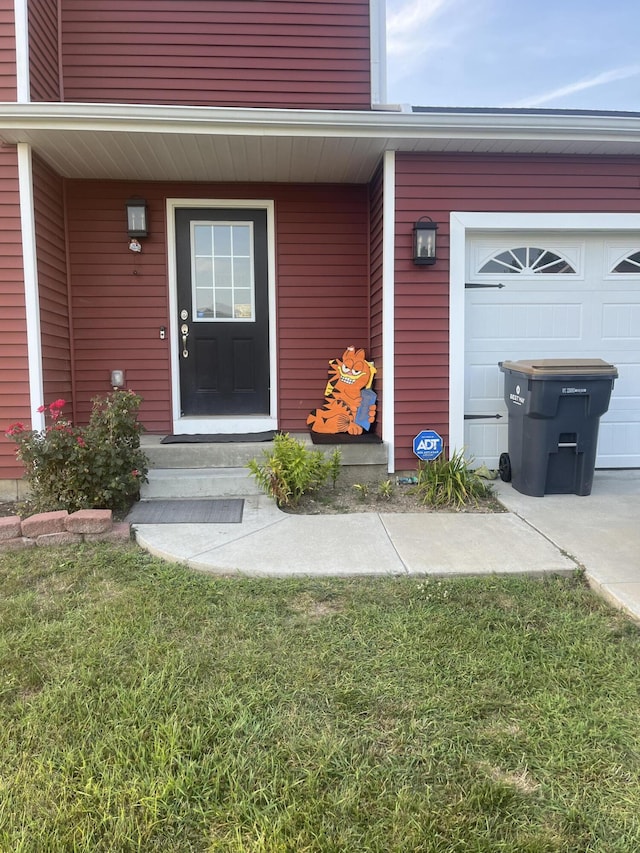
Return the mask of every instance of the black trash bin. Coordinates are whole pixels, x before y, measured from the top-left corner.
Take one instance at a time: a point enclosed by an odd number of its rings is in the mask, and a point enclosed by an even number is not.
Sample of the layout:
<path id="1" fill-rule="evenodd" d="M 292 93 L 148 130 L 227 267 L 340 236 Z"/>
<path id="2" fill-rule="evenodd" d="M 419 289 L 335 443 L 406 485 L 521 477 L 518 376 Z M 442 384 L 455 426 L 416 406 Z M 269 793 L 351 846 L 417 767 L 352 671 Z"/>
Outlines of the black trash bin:
<path id="1" fill-rule="evenodd" d="M 526 495 L 565 494 L 590 495 L 592 486 L 600 417 L 607 411 L 614 382 L 618 375 L 616 367 L 600 359 L 541 359 L 498 362 L 504 376 L 504 396 L 509 415 L 508 432 L 508 452 L 500 456 L 500 475 L 503 480 L 511 480 L 515 489 Z"/>

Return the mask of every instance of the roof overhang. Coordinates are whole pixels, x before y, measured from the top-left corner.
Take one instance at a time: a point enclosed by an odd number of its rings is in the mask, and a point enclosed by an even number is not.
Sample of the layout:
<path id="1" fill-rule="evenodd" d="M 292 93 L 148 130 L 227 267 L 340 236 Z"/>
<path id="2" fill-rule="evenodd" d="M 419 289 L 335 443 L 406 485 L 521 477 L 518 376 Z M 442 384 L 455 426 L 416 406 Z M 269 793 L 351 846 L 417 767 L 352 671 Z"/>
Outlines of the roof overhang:
<path id="1" fill-rule="evenodd" d="M 16 104 L 0 103 L 0 138 L 7 144 L 26 143 L 61 176 L 78 179 L 100 179 L 185 181 L 368 182 L 385 151 L 441 153 L 528 154 L 640 156 L 640 115 L 632 113 L 568 113 L 453 110 L 410 112 L 376 110 L 368 112 L 246 109 L 170 106 L 48 103 Z"/>

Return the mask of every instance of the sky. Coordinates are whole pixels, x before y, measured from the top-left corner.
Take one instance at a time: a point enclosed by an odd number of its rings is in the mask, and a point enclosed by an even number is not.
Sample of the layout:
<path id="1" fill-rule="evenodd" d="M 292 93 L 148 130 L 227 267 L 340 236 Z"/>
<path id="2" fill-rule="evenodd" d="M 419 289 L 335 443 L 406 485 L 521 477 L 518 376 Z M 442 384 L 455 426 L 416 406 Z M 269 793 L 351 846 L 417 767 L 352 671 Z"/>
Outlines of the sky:
<path id="1" fill-rule="evenodd" d="M 387 102 L 417 106 L 454 107 L 493 107 L 640 111 L 640 0 L 462 0 L 386 0 L 387 30 Z"/>

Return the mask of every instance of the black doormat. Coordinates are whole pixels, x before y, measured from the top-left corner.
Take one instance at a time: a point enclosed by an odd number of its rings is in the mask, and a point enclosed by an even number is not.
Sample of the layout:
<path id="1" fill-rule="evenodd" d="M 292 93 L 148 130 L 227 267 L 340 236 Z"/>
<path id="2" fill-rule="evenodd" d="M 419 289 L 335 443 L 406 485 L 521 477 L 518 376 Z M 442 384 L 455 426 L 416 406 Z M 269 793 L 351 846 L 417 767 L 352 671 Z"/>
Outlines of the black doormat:
<path id="1" fill-rule="evenodd" d="M 201 499 L 199 500 L 162 500 L 140 501 L 133 506 L 126 519 L 128 523 L 141 524 L 212 523 L 241 523 L 243 513 L 244 499 Z"/>
<path id="2" fill-rule="evenodd" d="M 310 435 L 311 439 L 314 444 L 349 444 L 370 443 L 377 444 L 382 443 L 382 439 L 374 433 L 364 432 L 359 435 L 354 435 L 347 433 L 326 434 L 310 431 Z"/>
<path id="3" fill-rule="evenodd" d="M 214 443 L 221 443 L 258 442 L 271 441 L 276 433 L 273 431 L 264 431 L 266 432 L 235 434 L 204 434 L 182 435 L 167 435 L 161 440 L 161 444 Z"/>

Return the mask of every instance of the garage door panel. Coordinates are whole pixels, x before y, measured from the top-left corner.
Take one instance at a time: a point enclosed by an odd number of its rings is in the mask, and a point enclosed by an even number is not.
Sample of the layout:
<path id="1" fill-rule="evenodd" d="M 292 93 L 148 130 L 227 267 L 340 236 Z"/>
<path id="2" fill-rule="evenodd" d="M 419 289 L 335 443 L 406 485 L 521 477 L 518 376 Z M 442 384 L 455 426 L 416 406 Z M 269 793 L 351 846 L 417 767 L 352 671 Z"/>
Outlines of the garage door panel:
<path id="1" fill-rule="evenodd" d="M 640 447 L 640 423 L 637 419 L 620 422 L 612 422 L 605 417 L 601 420 L 598 441 L 598 453 L 595 466 L 605 468 L 638 467 L 639 463 L 637 454 L 632 449 Z"/>
<path id="2" fill-rule="evenodd" d="M 508 345 L 525 340 L 534 346 L 536 341 L 569 341 L 573 344 L 583 337 L 584 309 L 582 304 L 563 301 L 555 294 L 553 304 L 545 304 L 538 300 L 531 300 L 516 302 L 502 301 L 497 304 L 484 304 L 475 300 L 469 300 L 467 314 L 469 319 L 467 331 L 467 342 L 474 348 L 482 349 L 487 344 L 495 349 L 497 340 Z"/>
<path id="3" fill-rule="evenodd" d="M 471 406 L 480 405 L 486 411 L 493 411 L 503 407 L 503 388 L 502 375 L 497 366 L 497 361 L 474 365 L 469 367 L 466 376 L 467 387 L 469 388 L 468 399 Z"/>
<path id="4" fill-rule="evenodd" d="M 626 342 L 631 341 L 637 342 L 640 349 L 640 304 L 634 304 L 624 299 L 618 302 L 613 302 L 609 299 L 601 304 L 601 320 L 602 340 L 611 342 L 622 341 Z"/>
<path id="5" fill-rule="evenodd" d="M 506 450 L 508 437 L 506 424 L 490 424 L 473 421 L 465 421 L 465 452 L 469 455 L 473 456 L 478 464 L 482 464 L 484 458 L 476 457 L 472 448 L 484 448 L 486 455 L 497 460 L 501 452 Z M 490 467 L 498 467 L 497 462 Z"/>
<path id="6" fill-rule="evenodd" d="M 604 359 L 616 364 L 619 376 L 616 381 L 610 404 L 609 411 L 624 410 L 633 412 L 640 417 L 640 353 L 638 362 L 632 363 L 626 362 L 621 359 L 608 358 Z"/>

